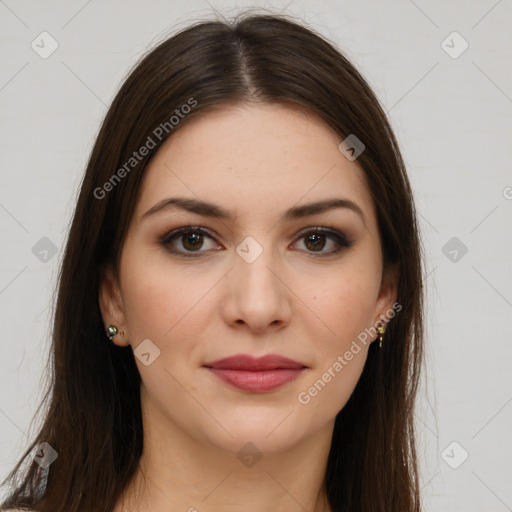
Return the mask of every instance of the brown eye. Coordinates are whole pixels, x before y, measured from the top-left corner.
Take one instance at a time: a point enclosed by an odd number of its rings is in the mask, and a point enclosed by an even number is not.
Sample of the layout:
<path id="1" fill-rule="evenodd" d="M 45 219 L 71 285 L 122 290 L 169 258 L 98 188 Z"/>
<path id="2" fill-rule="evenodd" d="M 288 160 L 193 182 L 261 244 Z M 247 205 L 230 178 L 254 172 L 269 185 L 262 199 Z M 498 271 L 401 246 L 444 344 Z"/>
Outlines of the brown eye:
<path id="1" fill-rule="evenodd" d="M 209 249 L 219 249 L 223 248 L 219 244 L 215 243 L 213 237 L 200 227 L 188 226 L 170 232 L 161 239 L 160 243 L 170 252 L 184 256 L 197 256 Z M 210 241 L 210 246 L 208 247 L 207 241 Z M 206 249 L 204 248 L 206 243 Z"/>
<path id="2" fill-rule="evenodd" d="M 188 250 L 195 250 L 200 249 L 203 244 L 203 235 L 195 233 L 190 233 L 192 234 L 181 235 L 183 246 Z"/>
<path id="3" fill-rule="evenodd" d="M 304 240 L 304 244 L 306 252 L 314 253 L 318 253 L 319 256 L 326 256 L 338 253 L 344 249 L 350 247 L 353 243 L 348 241 L 344 234 L 336 230 L 327 229 L 319 227 L 302 233 L 299 240 Z M 328 250 L 323 250 L 329 246 Z"/>
<path id="4" fill-rule="evenodd" d="M 185 257 L 189 257 L 199 256 L 203 253 L 209 250 L 218 250 L 222 248 L 208 232 L 200 227 L 192 226 L 186 226 L 173 231 L 164 236 L 160 242 L 169 252 Z M 338 231 L 324 228 L 314 228 L 305 232 L 300 236 L 299 240 L 303 241 L 304 249 L 300 249 L 310 254 L 314 254 L 321 257 L 336 254 L 351 246 L 353 243 L 348 241 L 344 234 Z M 210 245 L 208 248 L 208 241 Z"/>
<path id="5" fill-rule="evenodd" d="M 305 244 L 308 249 L 314 251 L 321 251 L 325 246 L 326 240 L 325 242 L 326 235 L 322 234 L 315 234 L 308 235 L 305 239 Z"/>

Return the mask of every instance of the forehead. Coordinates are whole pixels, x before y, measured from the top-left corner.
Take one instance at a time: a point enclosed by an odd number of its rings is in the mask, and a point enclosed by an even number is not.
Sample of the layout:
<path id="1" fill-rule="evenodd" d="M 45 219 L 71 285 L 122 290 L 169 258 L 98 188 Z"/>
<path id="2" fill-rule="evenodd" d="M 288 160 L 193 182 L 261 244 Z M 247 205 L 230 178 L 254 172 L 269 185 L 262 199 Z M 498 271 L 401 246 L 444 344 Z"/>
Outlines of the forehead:
<path id="1" fill-rule="evenodd" d="M 161 146 L 146 168 L 136 210 L 136 219 L 159 201 L 171 195 L 177 195 L 214 202 L 235 213 L 237 218 L 256 211 L 260 215 L 272 215 L 294 205 L 328 198 L 343 197 L 354 201 L 371 216 L 373 205 L 362 170 L 356 162 L 347 160 L 338 148 L 342 138 L 320 119 L 311 114 L 279 104 L 229 105 L 206 112 L 184 125 Z"/>

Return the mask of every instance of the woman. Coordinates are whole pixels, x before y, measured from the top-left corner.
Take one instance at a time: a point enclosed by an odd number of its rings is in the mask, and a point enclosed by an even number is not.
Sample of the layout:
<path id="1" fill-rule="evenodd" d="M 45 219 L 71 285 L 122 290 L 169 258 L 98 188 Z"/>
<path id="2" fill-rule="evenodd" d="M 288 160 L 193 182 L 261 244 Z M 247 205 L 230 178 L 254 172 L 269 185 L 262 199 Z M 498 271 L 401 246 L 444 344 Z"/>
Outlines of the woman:
<path id="1" fill-rule="evenodd" d="M 53 336 L 52 381 L 48 391 L 44 425 L 6 481 L 11 489 L 3 507 L 56 512 L 85 512 L 277 510 L 415 512 L 421 510 L 412 413 L 422 358 L 422 266 L 413 198 L 398 146 L 380 105 L 362 76 L 333 45 L 301 24 L 280 16 L 244 15 L 232 22 L 200 22 L 167 39 L 142 59 L 123 84 L 103 122 L 83 180 L 61 270 Z"/>

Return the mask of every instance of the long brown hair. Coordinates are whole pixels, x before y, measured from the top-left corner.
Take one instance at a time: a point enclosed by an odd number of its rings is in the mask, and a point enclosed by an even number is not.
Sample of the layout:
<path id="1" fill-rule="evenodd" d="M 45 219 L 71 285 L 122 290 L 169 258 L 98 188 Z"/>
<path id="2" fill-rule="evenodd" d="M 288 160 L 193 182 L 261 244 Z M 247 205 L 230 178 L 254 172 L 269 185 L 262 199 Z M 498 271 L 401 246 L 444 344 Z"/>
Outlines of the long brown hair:
<path id="1" fill-rule="evenodd" d="M 54 320 L 49 383 L 45 398 L 43 426 L 3 485 L 9 484 L 10 491 L 4 507 L 28 507 L 43 512 L 111 512 L 136 470 L 143 449 L 139 375 L 131 347 L 118 347 L 107 340 L 97 299 L 103 269 L 110 263 L 116 269 L 143 173 L 151 157 L 166 139 L 193 118 L 230 102 L 286 103 L 317 115 L 343 138 L 354 133 L 366 146 L 357 161 L 364 171 L 376 208 L 385 264 L 399 264 L 398 301 L 403 308 L 389 324 L 382 349 L 372 342 L 362 375 L 346 406 L 337 414 L 325 478 L 329 501 L 334 512 L 418 512 L 420 508 L 419 482 L 413 419 L 413 409 L 423 357 L 423 300 L 421 250 L 412 194 L 399 148 L 385 114 L 367 82 L 339 50 L 322 37 L 289 17 L 243 13 L 231 21 L 200 21 L 160 43 L 135 66 L 117 94 L 103 122 L 84 175 L 60 271 Z M 58 457 L 45 471 L 32 458 L 33 450 L 44 441 L 57 451 Z M 132 162 L 133 152 L 148 144 L 151 137 L 152 151 Z M 185 103 L 190 106 L 177 122 L 170 117 Z"/>

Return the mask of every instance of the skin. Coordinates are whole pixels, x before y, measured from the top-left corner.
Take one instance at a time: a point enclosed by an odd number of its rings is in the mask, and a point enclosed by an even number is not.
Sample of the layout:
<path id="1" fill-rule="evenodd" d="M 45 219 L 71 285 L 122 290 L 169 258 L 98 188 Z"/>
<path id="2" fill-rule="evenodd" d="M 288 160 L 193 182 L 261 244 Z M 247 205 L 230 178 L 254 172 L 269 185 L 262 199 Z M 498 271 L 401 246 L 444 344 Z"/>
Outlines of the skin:
<path id="1" fill-rule="evenodd" d="M 142 378 L 141 394 L 144 429 L 144 450 L 137 473 L 114 511 L 235 511 L 262 512 L 329 511 L 323 482 L 335 418 L 350 396 L 362 372 L 369 345 L 360 344 L 361 350 L 308 404 L 298 403 L 298 393 L 308 390 L 364 330 L 385 316 L 396 300 L 397 269 L 383 269 L 381 246 L 374 207 L 361 167 L 345 158 L 337 147 L 343 139 L 318 118 L 283 105 L 260 104 L 229 105 L 189 121 L 159 149 L 146 169 L 134 214 L 122 251 L 119 283 L 109 270 L 101 284 L 99 300 L 105 326 L 113 324 L 125 333 L 114 337 L 116 345 L 131 345 L 133 349 L 148 338 L 161 352 L 148 367 L 135 358 Z M 298 361 L 309 367 L 297 379 L 272 392 L 252 393 L 230 387 L 202 366 L 206 362 L 241 353 L 259 356 L 274 352 Z M 140 219 L 143 214 L 160 201 L 171 196 L 183 196 L 210 202 L 233 211 L 233 220 L 221 220 L 174 208 Z M 286 222 L 282 213 L 295 206 L 340 196 L 357 204 L 365 219 L 349 208 L 339 208 Z M 211 235 L 195 241 L 181 235 L 168 245 L 183 253 L 200 254 L 189 258 L 169 252 L 160 242 L 162 236 L 180 227 L 202 224 Z M 329 254 L 338 244 L 329 236 L 320 237 L 319 247 L 301 231 L 318 226 L 338 230 L 353 244 L 336 254 Z M 264 251 L 250 264 L 235 251 L 248 235 L 254 238 Z M 236 454 L 250 441 L 262 456 L 251 468 L 242 463 Z"/>

